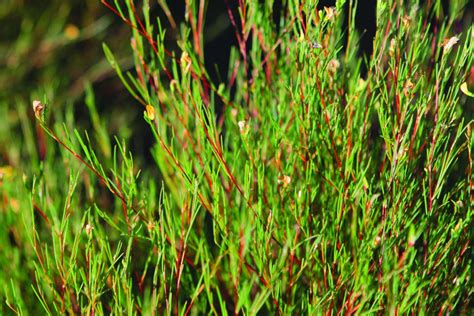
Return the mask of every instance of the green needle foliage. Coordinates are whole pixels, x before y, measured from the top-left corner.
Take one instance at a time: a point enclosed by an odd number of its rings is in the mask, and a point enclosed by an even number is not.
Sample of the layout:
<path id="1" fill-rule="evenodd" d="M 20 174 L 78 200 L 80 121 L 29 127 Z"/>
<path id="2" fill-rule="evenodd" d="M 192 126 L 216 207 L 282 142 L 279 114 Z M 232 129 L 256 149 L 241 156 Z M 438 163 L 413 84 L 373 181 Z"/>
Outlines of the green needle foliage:
<path id="1" fill-rule="evenodd" d="M 207 54 L 205 24 L 209 1 L 185 1 L 185 19 L 179 24 L 165 1 L 101 1 L 130 29 L 134 68 L 124 69 L 114 51 L 104 44 L 104 55 L 131 96 L 153 138 L 151 165 L 140 164 L 127 139 L 112 138 L 106 124 L 115 117 L 98 115 L 92 86 L 85 87 L 85 107 L 90 114 L 92 128 L 87 132 L 77 127 L 72 106 L 54 112 L 45 99 L 35 110 L 36 122 L 22 110 L 24 143 L 29 146 L 22 158 L 42 152 L 34 165 L 3 166 L 0 170 L 0 222 L 4 228 L 0 233 L 0 284 L 1 312 L 23 314 L 227 315 L 282 314 L 286 315 L 347 314 L 459 314 L 472 312 L 473 166 L 472 102 L 474 27 L 462 19 L 468 1 L 449 1 L 449 15 L 444 12 L 440 1 L 377 1 L 375 34 L 372 54 L 363 58 L 358 54 L 360 35 L 355 27 L 357 1 L 336 1 L 335 7 L 320 7 L 316 1 L 283 1 L 281 8 L 272 1 L 239 1 L 238 10 L 227 11 L 238 42 L 230 54 L 228 77 L 214 82 L 204 61 Z M 12 146 L 4 156 L 19 155 Z"/>

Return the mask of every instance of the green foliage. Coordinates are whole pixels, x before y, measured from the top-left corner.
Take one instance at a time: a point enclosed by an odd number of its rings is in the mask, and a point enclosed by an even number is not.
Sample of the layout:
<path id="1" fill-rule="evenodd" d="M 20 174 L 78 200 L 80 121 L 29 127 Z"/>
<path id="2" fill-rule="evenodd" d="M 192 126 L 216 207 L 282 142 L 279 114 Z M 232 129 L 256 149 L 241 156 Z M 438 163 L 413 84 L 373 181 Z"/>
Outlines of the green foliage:
<path id="1" fill-rule="evenodd" d="M 129 149 L 128 139 L 113 138 L 106 124 L 115 117 L 99 114 L 91 84 L 85 87 L 85 102 L 92 128 L 87 132 L 77 127 L 71 105 L 30 120 L 22 102 L 16 112 L 21 124 L 22 149 L 8 139 L 14 124 L 2 117 L 5 144 L 0 150 L 8 158 L 0 170 L 0 222 L 4 228 L 0 233 L 0 297 L 3 301 L 0 312 L 24 314 L 258 314 L 403 314 L 468 313 L 473 298 L 472 272 L 473 174 L 472 100 L 467 84 L 472 86 L 474 28 L 461 22 L 467 1 L 451 1 L 447 17 L 439 1 L 419 6 L 418 1 L 377 1 L 377 25 L 372 55 L 364 59 L 357 54 L 360 36 L 354 25 L 356 1 L 336 1 L 336 7 L 319 9 L 316 1 L 285 1 L 276 21 L 274 1 L 240 1 L 238 13 L 231 20 L 239 44 L 232 48 L 227 79 L 222 83 L 213 82 L 204 61 L 206 50 L 206 1 L 187 1 L 185 19 L 177 26 L 165 1 L 158 1 L 163 17 L 156 19 L 148 1 L 102 2 L 131 28 L 134 69 L 125 69 L 113 49 L 104 43 L 104 55 L 134 100 L 153 139 L 151 164 L 139 165 L 143 158 Z M 169 50 L 167 31 L 172 30 L 176 46 Z M 33 99 L 52 97 L 34 94 Z M 460 34 L 454 26 L 464 25 Z"/>

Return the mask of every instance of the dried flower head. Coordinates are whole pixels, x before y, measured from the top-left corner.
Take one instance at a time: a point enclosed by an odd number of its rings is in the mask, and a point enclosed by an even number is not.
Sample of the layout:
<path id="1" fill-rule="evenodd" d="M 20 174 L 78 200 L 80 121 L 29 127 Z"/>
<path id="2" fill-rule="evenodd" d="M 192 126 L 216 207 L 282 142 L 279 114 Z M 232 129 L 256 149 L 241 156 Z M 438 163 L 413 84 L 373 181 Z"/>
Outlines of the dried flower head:
<path id="1" fill-rule="evenodd" d="M 409 80 L 408 79 L 405 83 L 403 90 L 404 95 L 408 97 L 412 92 L 412 90 L 414 86 L 414 84 Z"/>
<path id="2" fill-rule="evenodd" d="M 149 104 L 147 106 L 146 104 L 146 109 L 145 114 L 148 119 L 152 121 L 153 120 L 155 119 L 155 110 L 153 106 Z"/>
<path id="3" fill-rule="evenodd" d="M 181 62 L 181 66 L 183 69 L 184 73 L 188 73 L 191 66 L 192 61 L 190 57 L 186 51 L 184 51 L 181 56 L 180 61 Z"/>
<path id="4" fill-rule="evenodd" d="M 40 101 L 36 100 L 34 100 L 33 103 L 33 108 L 36 118 L 41 119 L 44 112 L 45 107 Z"/>
<path id="5" fill-rule="evenodd" d="M 396 48 L 397 48 L 397 43 L 396 39 L 392 38 L 394 39 L 391 39 L 389 49 L 389 54 L 392 58 L 394 56 Z"/>
<path id="6" fill-rule="evenodd" d="M 278 179 L 278 184 L 283 184 L 284 187 L 287 187 L 291 182 L 291 177 L 290 177 L 286 175 L 282 175 L 284 176 L 279 176 Z"/>
<path id="7" fill-rule="evenodd" d="M 155 225 L 153 221 L 149 221 L 147 225 L 148 231 L 151 232 L 155 229 Z"/>
<path id="8" fill-rule="evenodd" d="M 410 17 L 406 15 L 402 18 L 402 24 L 405 29 L 408 29 L 411 23 L 411 17 Z"/>
<path id="9" fill-rule="evenodd" d="M 448 39 L 445 39 L 441 44 L 442 47 L 443 45 L 443 51 L 444 53 L 449 52 L 452 48 L 452 47 L 458 43 L 459 39 L 458 37 L 454 36 Z"/>
<path id="10" fill-rule="evenodd" d="M 333 21 L 335 19 L 336 15 L 336 8 L 334 7 L 324 7 L 324 12 L 325 10 L 326 15 L 325 19 L 331 21 Z"/>
<path id="11" fill-rule="evenodd" d="M 340 62 L 336 59 L 331 59 L 333 60 L 330 60 L 327 67 L 328 67 L 328 71 L 332 73 L 335 73 L 340 66 Z"/>

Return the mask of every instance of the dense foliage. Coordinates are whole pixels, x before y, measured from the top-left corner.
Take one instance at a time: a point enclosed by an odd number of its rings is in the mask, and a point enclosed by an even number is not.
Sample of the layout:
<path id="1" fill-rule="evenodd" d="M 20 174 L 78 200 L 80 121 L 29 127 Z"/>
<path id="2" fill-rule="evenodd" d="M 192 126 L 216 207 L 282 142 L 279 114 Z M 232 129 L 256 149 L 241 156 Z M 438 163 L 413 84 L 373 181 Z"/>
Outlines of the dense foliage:
<path id="1" fill-rule="evenodd" d="M 472 308 L 473 168 L 472 102 L 474 29 L 466 1 L 449 1 L 447 6 L 438 1 L 377 1 L 375 34 L 369 56 L 359 53 L 360 31 L 354 26 L 358 1 L 336 1 L 334 6 L 324 6 L 314 1 L 240 1 L 225 12 L 237 42 L 231 50 L 227 77 L 216 81 L 206 60 L 208 10 L 213 1 L 186 1 L 183 21 L 176 19 L 165 1 L 102 1 L 105 9 L 130 30 L 130 42 L 99 19 L 88 29 L 92 38 L 98 34 L 106 42 L 131 43 L 127 53 L 121 45 L 103 45 L 102 56 L 132 97 L 126 112 L 105 110 L 115 95 L 96 102 L 92 75 L 72 89 L 78 100 L 84 92 L 84 101 L 68 102 L 61 59 L 45 75 L 42 88 L 25 91 L 30 103 L 7 92 L 14 89 L 6 74 L 0 77 L 8 89 L 0 103 L 0 226 L 0 313 L 34 314 L 258 314 L 371 314 L 466 313 Z M 144 115 L 139 124 L 147 130 L 149 161 L 131 142 L 135 128 L 129 114 Z M 52 32 L 64 32 L 63 42 L 79 39 L 84 29 L 69 25 L 59 13 L 60 24 L 51 24 Z M 25 71 L 15 76 L 17 82 L 27 82 L 37 59 L 14 64 L 23 55 L 12 49 L 9 61 Z M 85 129 L 74 117 L 85 111 L 90 121 Z M 31 38 L 18 37 L 17 47 L 28 47 Z"/>

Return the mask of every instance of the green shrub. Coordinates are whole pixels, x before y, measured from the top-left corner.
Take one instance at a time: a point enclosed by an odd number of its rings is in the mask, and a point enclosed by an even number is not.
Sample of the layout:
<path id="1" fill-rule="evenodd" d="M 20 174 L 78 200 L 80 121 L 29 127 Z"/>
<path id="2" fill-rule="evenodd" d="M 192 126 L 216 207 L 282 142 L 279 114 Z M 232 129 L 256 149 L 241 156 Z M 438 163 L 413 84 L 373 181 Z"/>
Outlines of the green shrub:
<path id="1" fill-rule="evenodd" d="M 320 9 L 315 1 L 284 1 L 279 13 L 273 1 L 239 1 L 238 12 L 229 10 L 238 45 L 232 48 L 227 79 L 214 83 L 204 62 L 206 51 L 206 7 L 212 5 L 203 1 L 187 1 L 185 20 L 177 26 L 165 1 L 158 1 L 165 17 L 157 19 L 148 3 L 102 1 L 131 28 L 134 69 L 122 69 L 119 57 L 104 43 L 104 54 L 135 102 L 134 109 L 143 113 L 143 122 L 153 134 L 152 164 L 138 165 L 127 139 L 111 139 L 107 126 L 114 116 L 98 116 L 92 86 L 87 86 L 85 100 L 92 125 L 90 132 L 76 131 L 72 107 L 56 110 L 40 95 L 35 103 L 36 122 L 24 123 L 24 132 L 33 150 L 44 148 L 36 165 L 20 169 L 4 166 L 0 178 L 1 211 L 4 230 L 0 235 L 4 312 L 63 314 L 319 314 L 323 312 L 357 314 L 467 313 L 472 299 L 471 251 L 473 210 L 472 158 L 473 144 L 471 100 L 474 27 L 462 23 L 467 1 L 449 1 L 449 15 L 444 13 L 440 1 L 419 5 L 417 1 L 377 1 L 377 25 L 371 57 L 362 58 L 358 53 L 360 35 L 354 25 L 357 1 L 336 1 L 336 7 Z"/>

